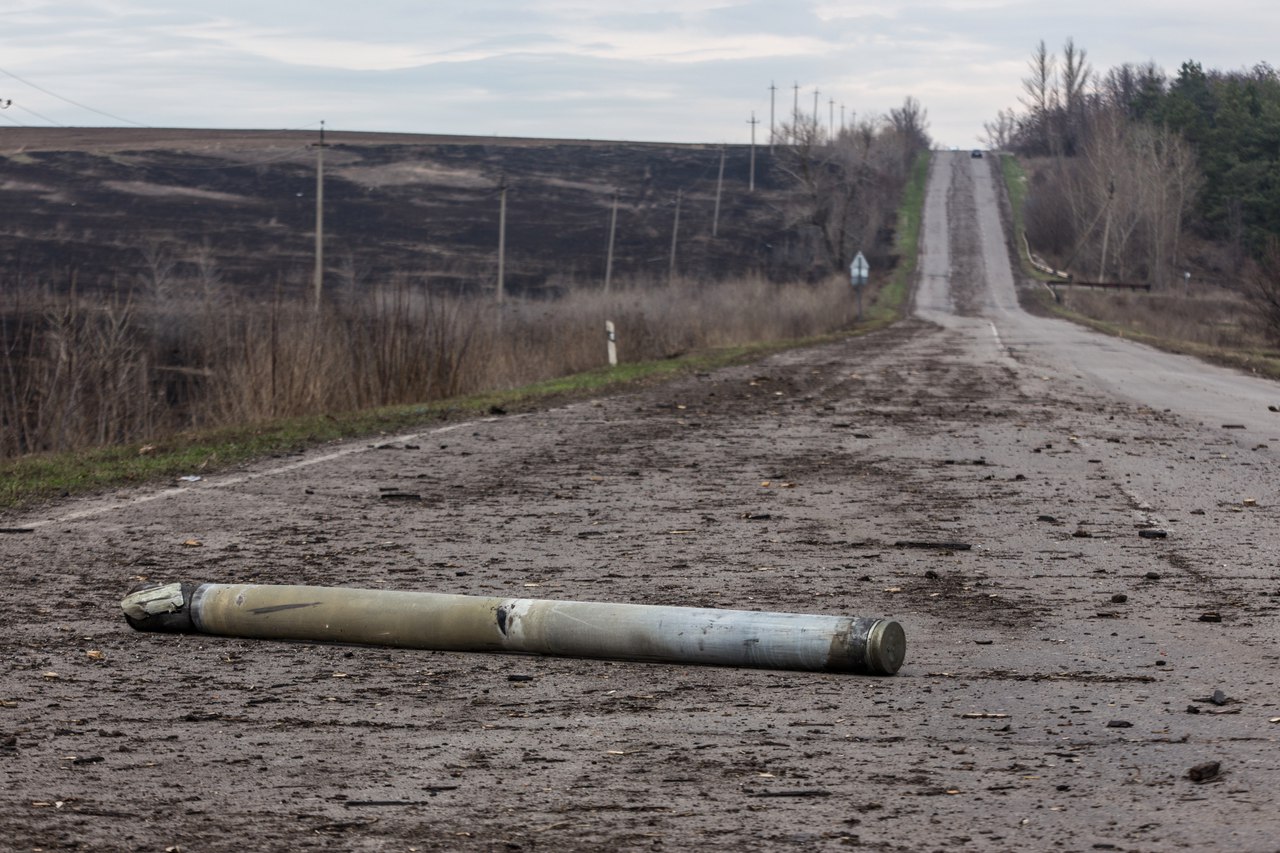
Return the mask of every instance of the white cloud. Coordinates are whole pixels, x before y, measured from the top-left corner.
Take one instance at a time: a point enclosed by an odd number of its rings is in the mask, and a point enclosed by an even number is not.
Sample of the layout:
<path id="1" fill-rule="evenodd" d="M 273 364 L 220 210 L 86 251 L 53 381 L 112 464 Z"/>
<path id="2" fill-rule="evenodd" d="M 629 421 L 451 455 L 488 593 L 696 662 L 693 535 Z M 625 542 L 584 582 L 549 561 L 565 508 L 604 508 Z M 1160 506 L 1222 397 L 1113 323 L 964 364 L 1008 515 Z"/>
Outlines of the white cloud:
<path id="1" fill-rule="evenodd" d="M 896 18 L 900 16 L 901 8 L 887 3 L 861 2 L 857 0 L 826 0 L 814 6 L 813 13 L 820 20 L 824 22 L 858 20 L 872 18 Z"/>
<path id="2" fill-rule="evenodd" d="M 433 33 L 414 41 L 307 36 L 279 28 L 263 29 L 225 18 L 155 28 L 157 39 L 194 42 L 226 54 L 241 53 L 284 64 L 362 71 L 401 70 L 438 62 L 478 62 L 510 55 L 569 56 L 628 61 L 692 63 L 724 60 L 823 55 L 837 50 L 834 45 L 817 37 L 779 35 L 767 32 L 722 34 L 691 26 L 672 25 L 665 28 L 646 30 L 611 28 L 597 21 L 582 22 L 568 17 L 551 23 L 543 33 L 506 34 L 500 25 L 483 34 Z"/>
<path id="3" fill-rule="evenodd" d="M 285 31 L 250 27 L 226 19 L 195 24 L 156 28 L 162 40 L 173 39 L 198 43 L 224 54 L 244 54 L 288 65 L 324 67 L 354 71 L 385 71 L 412 67 L 429 61 L 430 55 L 421 48 L 410 44 L 390 42 L 383 43 L 347 39 L 339 37 L 299 37 Z"/>
<path id="4" fill-rule="evenodd" d="M 835 49 L 833 45 L 818 38 L 781 36 L 764 33 L 741 35 L 718 35 L 689 30 L 675 29 L 645 33 L 574 30 L 572 45 L 566 52 L 581 56 L 632 61 L 656 61 L 691 63 L 726 60 L 743 60 L 795 56 L 812 56 L 832 53 Z"/>
<path id="5" fill-rule="evenodd" d="M 0 67 L 71 99 L 148 124 L 303 126 L 326 114 L 332 125 L 375 130 L 530 133 L 696 141 L 749 138 L 748 114 L 768 117 L 770 81 L 802 81 L 802 102 L 814 87 L 860 115 L 888 110 L 912 94 L 925 105 L 938 140 L 967 146 L 999 107 L 1015 105 L 1030 50 L 1041 38 L 1054 50 L 1072 36 L 1100 71 L 1125 61 L 1154 60 L 1172 72 L 1186 58 L 1213 67 L 1237 69 L 1271 57 L 1280 19 L 1280 4 L 1226 0 L 1210 6 L 1191 0 L 1143 0 L 1122 4 L 1092 0 L 1049 6 L 1030 0 L 916 0 L 882 4 L 859 0 L 474 0 L 462 3 L 367 0 L 358 4 L 318 4 L 311 0 L 226 0 L 205 6 L 160 0 L 0 0 L 6 28 L 6 49 Z M 101 123 L 103 119 L 0 75 L 0 93 L 62 123 Z M 778 92 L 778 114 L 790 112 L 792 92 Z"/>

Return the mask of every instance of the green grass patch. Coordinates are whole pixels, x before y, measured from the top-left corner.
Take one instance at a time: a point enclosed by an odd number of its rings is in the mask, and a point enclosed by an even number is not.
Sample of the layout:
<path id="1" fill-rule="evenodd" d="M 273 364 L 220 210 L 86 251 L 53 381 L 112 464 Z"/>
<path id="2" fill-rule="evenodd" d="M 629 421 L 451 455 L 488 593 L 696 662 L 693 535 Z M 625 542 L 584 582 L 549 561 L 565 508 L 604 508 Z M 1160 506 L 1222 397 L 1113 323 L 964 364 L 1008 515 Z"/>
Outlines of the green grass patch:
<path id="1" fill-rule="evenodd" d="M 881 328 L 899 320 L 904 316 L 912 283 L 916 272 L 925 196 L 932 152 L 925 151 L 917 157 L 899 210 L 896 246 L 898 261 L 888 281 L 882 285 L 867 312 L 864 325 L 868 329 Z"/>
<path id="2" fill-rule="evenodd" d="M 1001 171 L 1011 205 L 1015 236 L 1021 237 L 1024 229 L 1024 204 L 1027 192 L 1027 180 L 1025 172 L 1016 157 L 1011 154 L 1003 154 L 998 157 Z"/>

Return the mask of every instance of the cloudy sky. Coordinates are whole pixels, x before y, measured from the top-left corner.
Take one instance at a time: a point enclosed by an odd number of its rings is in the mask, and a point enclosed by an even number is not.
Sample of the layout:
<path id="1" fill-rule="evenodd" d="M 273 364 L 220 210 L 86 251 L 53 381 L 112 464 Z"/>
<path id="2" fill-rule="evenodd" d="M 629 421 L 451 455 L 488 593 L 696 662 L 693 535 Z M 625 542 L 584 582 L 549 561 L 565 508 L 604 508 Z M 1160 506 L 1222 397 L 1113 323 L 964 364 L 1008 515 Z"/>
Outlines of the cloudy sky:
<path id="1" fill-rule="evenodd" d="M 753 110 L 762 142 L 768 133 L 771 83 L 777 83 L 777 120 L 790 116 L 798 82 L 801 108 L 812 113 L 816 87 L 822 119 L 881 114 L 913 95 L 925 107 L 936 144 L 971 148 L 998 109 L 1015 105 L 1030 53 L 1042 38 L 1055 51 L 1071 36 L 1099 71 L 1124 62 L 1154 61 L 1172 73 L 1188 58 L 1213 68 L 1240 69 L 1264 61 L 1279 64 L 1280 3 L 1242 0 L 1076 0 L 1055 5 L 1026 0 L 521 0 L 365 0 L 340 4 L 306 0 L 213 0 L 204 3 L 157 0 L 0 0 L 4 50 L 0 51 L 0 97 L 14 103 L 0 114 L 0 139 L 4 125 L 141 125 L 157 127 L 305 128 L 324 120 L 331 129 L 699 142 L 748 142 Z"/>

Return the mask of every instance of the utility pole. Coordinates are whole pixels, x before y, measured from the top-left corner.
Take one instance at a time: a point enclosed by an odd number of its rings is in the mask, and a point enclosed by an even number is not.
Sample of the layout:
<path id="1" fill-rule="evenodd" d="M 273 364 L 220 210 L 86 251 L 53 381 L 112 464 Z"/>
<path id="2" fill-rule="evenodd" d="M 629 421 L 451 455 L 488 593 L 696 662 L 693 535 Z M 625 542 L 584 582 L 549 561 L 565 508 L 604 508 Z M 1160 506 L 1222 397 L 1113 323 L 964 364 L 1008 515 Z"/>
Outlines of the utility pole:
<path id="1" fill-rule="evenodd" d="M 674 283 L 676 268 L 676 263 L 680 215 L 682 199 L 682 189 L 678 189 L 676 198 L 673 225 L 669 267 L 669 277 L 668 282 L 669 286 Z"/>
<path id="2" fill-rule="evenodd" d="M 496 299 L 499 304 L 504 302 L 505 247 L 506 214 L 508 185 L 504 173 L 501 174 L 499 187 L 500 197 L 498 260 Z"/>
<path id="3" fill-rule="evenodd" d="M 798 142 L 799 109 L 798 104 L 798 95 L 800 87 L 797 81 L 793 86 L 794 92 L 794 98 L 791 131 L 792 143 Z"/>
<path id="4" fill-rule="evenodd" d="M 604 292 L 608 293 L 610 289 L 614 255 L 616 227 L 619 202 L 619 191 L 615 188 L 613 196 L 607 251 L 606 267 L 604 285 Z"/>
<path id="5" fill-rule="evenodd" d="M 819 111 L 819 90 L 815 86 L 814 95 L 813 127 L 815 138 L 817 133 L 820 126 Z"/>
<path id="6" fill-rule="evenodd" d="M 323 252 L 324 236 L 323 231 L 324 225 L 323 208 L 324 172 L 323 155 L 326 145 L 324 137 L 324 120 L 320 124 L 320 137 L 319 142 L 316 146 L 317 160 L 316 173 L 316 202 L 314 280 L 314 308 L 318 313 L 320 309 L 323 287 L 323 279 L 324 257 Z"/>
<path id="7" fill-rule="evenodd" d="M 748 123 L 751 125 L 751 135 L 749 192 L 754 192 L 755 178 L 755 167 L 756 157 L 755 153 L 756 145 L 756 126 L 760 123 L 755 116 L 754 111 L 752 111 L 751 118 Z"/>
<path id="8" fill-rule="evenodd" d="M 841 128 L 843 132 L 846 128 L 846 106 L 842 102 L 841 107 Z"/>
<path id="9" fill-rule="evenodd" d="M 725 148 L 722 144 L 720 155 L 720 159 L 716 193 L 713 218 L 713 226 L 712 237 L 718 236 L 718 221 L 720 212 L 723 181 L 725 167 L 726 153 Z"/>
<path id="10" fill-rule="evenodd" d="M 771 94 L 770 111 L 770 123 L 769 146 L 770 154 L 774 152 L 775 136 L 775 105 L 777 88 L 772 80 L 769 89 Z"/>
<path id="11" fill-rule="evenodd" d="M 829 138 L 834 141 L 835 137 L 834 126 L 834 111 L 835 103 L 834 98 L 831 98 L 829 102 Z"/>
<path id="12" fill-rule="evenodd" d="M 1105 282 L 1108 248 L 1112 217 L 1111 212 L 1111 205 L 1115 195 L 1115 187 L 1114 178 L 1110 178 L 1109 182 L 1107 199 L 1104 205 L 1104 211 L 1106 215 L 1103 234 L 1102 251 L 1098 281 Z"/>

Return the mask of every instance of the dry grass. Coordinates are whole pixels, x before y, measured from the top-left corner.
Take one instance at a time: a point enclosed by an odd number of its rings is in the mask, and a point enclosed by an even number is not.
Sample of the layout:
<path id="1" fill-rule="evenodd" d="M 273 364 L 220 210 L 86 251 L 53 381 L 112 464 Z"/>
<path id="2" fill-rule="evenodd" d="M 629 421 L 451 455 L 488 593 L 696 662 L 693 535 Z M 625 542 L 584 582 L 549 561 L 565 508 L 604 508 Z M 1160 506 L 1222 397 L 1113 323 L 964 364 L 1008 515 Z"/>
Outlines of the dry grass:
<path id="1" fill-rule="evenodd" d="M 1280 379 L 1280 353 L 1270 341 L 1256 306 L 1243 294 L 1235 290 L 1202 285 L 1189 291 L 1134 292 L 1060 288 L 1061 303 L 1052 308 L 1059 313 L 1108 333 L 1131 338 L 1169 351 L 1185 353 Z"/>
<path id="2" fill-rule="evenodd" d="M 757 278 L 717 283 L 679 281 L 669 287 L 636 282 L 608 293 L 582 287 L 555 301 L 511 301 L 501 304 L 433 293 L 424 286 L 396 283 L 315 310 L 305 299 L 281 295 L 263 299 L 232 299 L 212 289 L 192 301 L 163 296 L 102 298 L 25 292 L 6 295 L 0 316 L 0 458 L 160 439 L 177 432 L 444 399 L 457 395 L 513 387 L 600 367 L 606 362 L 605 320 L 616 324 L 620 357 L 623 362 L 667 358 L 693 350 L 824 334 L 851 323 L 852 298 L 844 281 L 778 286 Z"/>
<path id="3" fill-rule="evenodd" d="M 1257 311 L 1242 294 L 1219 288 L 1201 288 L 1188 292 L 1159 292 L 1090 290 L 1085 288 L 1061 288 L 1063 303 L 1066 307 L 1089 318 L 1151 336 L 1215 347 L 1241 349 L 1266 347 L 1266 340 L 1257 319 Z"/>

